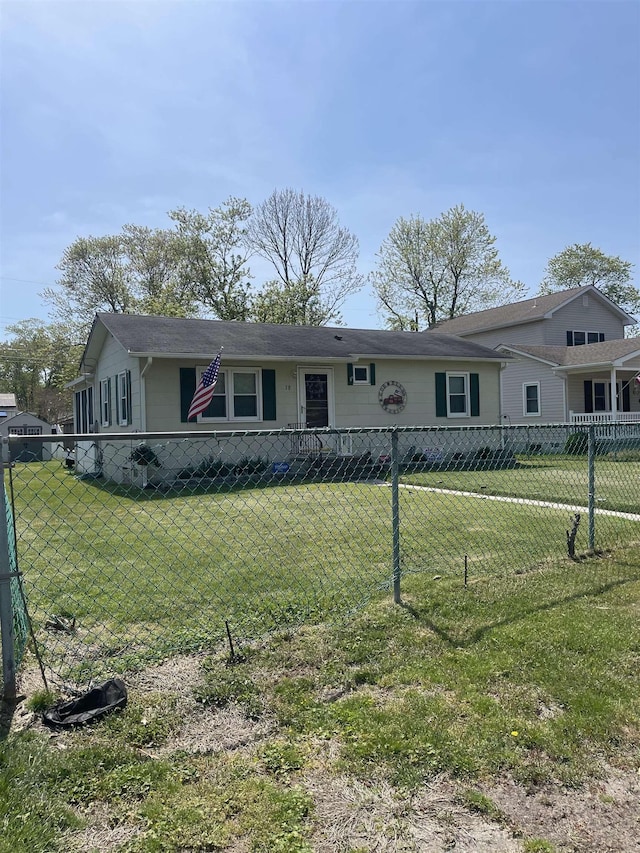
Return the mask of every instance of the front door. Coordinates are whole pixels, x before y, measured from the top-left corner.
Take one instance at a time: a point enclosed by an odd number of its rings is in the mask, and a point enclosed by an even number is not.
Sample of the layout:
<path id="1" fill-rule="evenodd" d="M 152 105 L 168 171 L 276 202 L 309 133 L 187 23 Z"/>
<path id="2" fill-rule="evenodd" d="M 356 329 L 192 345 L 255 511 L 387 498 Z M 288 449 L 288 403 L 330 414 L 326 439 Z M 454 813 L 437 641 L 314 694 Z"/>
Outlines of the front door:
<path id="1" fill-rule="evenodd" d="M 298 375 L 298 390 L 300 405 L 300 422 L 305 423 L 308 428 L 318 428 L 330 426 L 334 424 L 333 409 L 333 369 L 299 368 Z"/>

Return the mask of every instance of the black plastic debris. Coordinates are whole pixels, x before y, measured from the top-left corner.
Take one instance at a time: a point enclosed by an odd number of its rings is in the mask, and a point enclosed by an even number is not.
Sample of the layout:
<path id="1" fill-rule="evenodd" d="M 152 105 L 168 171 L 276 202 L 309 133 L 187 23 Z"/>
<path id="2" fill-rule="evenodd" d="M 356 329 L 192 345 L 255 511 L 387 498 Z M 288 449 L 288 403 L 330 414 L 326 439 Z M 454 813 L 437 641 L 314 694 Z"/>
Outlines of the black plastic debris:
<path id="1" fill-rule="evenodd" d="M 43 715 L 43 720 L 46 725 L 57 728 L 61 727 L 67 728 L 85 725 L 101 718 L 118 709 L 124 708 L 127 703 L 127 691 L 124 683 L 121 679 L 114 678 L 107 681 L 102 684 L 91 689 L 76 699 L 62 702 L 45 711 Z"/>

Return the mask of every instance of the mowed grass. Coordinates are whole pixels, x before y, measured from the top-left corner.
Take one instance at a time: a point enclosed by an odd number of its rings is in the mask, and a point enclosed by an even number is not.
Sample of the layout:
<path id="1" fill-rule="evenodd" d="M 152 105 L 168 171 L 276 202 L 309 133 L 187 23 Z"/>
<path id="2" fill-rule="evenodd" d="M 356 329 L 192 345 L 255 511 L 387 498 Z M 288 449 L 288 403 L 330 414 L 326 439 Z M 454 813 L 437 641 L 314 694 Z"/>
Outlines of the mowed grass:
<path id="1" fill-rule="evenodd" d="M 107 838 L 116 853 L 224 849 L 302 853 L 319 849 L 331 818 L 315 798 L 340 778 L 343 816 L 356 782 L 395 800 L 399 816 L 411 817 L 411 798 L 438 776 L 453 779 L 461 803 L 500 823 L 505 819 L 481 791 L 507 777 L 533 793 L 551 784 L 578 790 L 611 766 L 635 773 L 640 765 L 640 554 L 631 549 L 580 563 L 556 567 L 468 587 L 462 595 L 454 594 L 456 579 L 416 575 L 406 579 L 401 606 L 382 593 L 349 619 L 307 627 L 244 647 L 242 660 L 231 667 L 224 650 L 201 660 L 201 679 L 191 694 L 200 704 L 202 730 L 220 724 L 216 715 L 234 710 L 248 726 L 269 723 L 242 747 L 194 755 L 182 750 L 180 713 L 185 697 L 155 680 L 154 692 L 132 688 L 127 710 L 91 727 L 54 739 L 35 732 L 12 735 L 0 748 L 0 814 L 4 825 L 0 850 L 24 853 L 88 850 L 87 838 Z M 521 839 L 522 849 L 555 850 L 545 838 Z M 383 825 L 365 849 L 390 849 Z M 342 850 L 364 849 L 344 837 Z M 95 831 L 95 820 L 103 833 L 82 834 L 87 822 Z M 518 825 L 506 825 L 518 838 Z"/>
<path id="2" fill-rule="evenodd" d="M 391 491 L 387 485 L 362 482 L 277 485 L 199 494 L 129 491 L 74 477 L 56 463 L 20 465 L 13 472 L 20 560 L 32 614 L 39 629 L 54 615 L 76 620 L 76 636 L 43 634 L 43 645 L 91 668 L 93 659 L 119 657 L 121 666 L 140 650 L 193 648 L 217 641 L 224 633 L 226 620 L 240 636 L 257 636 L 278 626 L 340 617 L 390 582 L 392 571 Z M 511 576 L 539 567 L 561 564 L 566 560 L 566 531 L 572 521 L 565 511 L 401 488 L 400 502 L 402 571 L 457 578 L 456 595 L 462 590 L 465 563 L 470 581 Z M 597 547 L 640 540 L 640 524 L 622 519 L 598 517 Z M 588 548 L 588 529 L 584 518 L 576 542 L 578 551 Z M 505 477 L 514 472 L 484 472 Z"/>
<path id="3" fill-rule="evenodd" d="M 553 455 L 538 457 L 520 457 L 518 468 L 503 470 L 441 471 L 430 471 L 402 474 L 402 482 L 428 486 L 489 494 L 565 503 L 570 505 L 587 506 L 589 491 L 587 459 L 583 457 Z M 622 452 L 617 459 L 597 456 L 595 460 L 595 492 L 596 508 L 635 513 L 640 512 L 640 461 L 625 461 Z"/>

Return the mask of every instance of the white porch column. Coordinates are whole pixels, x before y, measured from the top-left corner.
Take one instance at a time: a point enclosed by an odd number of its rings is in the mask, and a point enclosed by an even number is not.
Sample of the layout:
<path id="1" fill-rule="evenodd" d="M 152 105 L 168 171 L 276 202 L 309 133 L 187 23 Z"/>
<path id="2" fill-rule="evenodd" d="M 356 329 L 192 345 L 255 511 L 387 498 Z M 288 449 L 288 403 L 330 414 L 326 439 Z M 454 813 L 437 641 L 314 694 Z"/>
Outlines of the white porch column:
<path id="1" fill-rule="evenodd" d="M 611 407 L 612 421 L 618 421 L 617 385 L 617 374 L 615 366 L 611 368 L 610 385 L 610 393 Z"/>

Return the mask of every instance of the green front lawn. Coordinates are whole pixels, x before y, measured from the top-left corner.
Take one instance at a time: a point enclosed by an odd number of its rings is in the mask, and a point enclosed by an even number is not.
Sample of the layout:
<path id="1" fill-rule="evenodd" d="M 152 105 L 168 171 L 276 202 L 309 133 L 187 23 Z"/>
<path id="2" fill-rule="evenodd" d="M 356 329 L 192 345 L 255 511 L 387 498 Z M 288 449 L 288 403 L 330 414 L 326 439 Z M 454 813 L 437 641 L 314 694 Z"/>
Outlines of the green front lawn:
<path id="1" fill-rule="evenodd" d="M 257 636 L 279 625 L 318 621 L 350 611 L 392 580 L 391 489 L 386 485 L 364 482 L 295 484 L 194 494 L 185 491 L 168 495 L 134 489 L 128 493 L 91 480 L 79 480 L 56 464 L 21 465 L 14 470 L 19 556 L 32 615 L 40 630 L 53 615 L 76 620 L 77 632 L 71 637 L 50 632 L 41 634 L 44 648 L 62 647 L 70 663 L 99 669 L 115 659 L 128 665 L 142 653 L 194 648 L 218 640 L 224 633 L 226 620 L 239 635 Z M 414 490 L 400 489 L 400 541 L 402 573 L 419 572 L 455 578 L 458 592 L 462 590 L 465 564 L 470 582 L 515 575 L 540 567 L 566 564 L 566 530 L 571 520 L 566 511 Z M 528 473 L 540 471 L 551 482 L 565 482 L 556 469 L 541 467 L 525 471 L 416 474 L 402 479 L 446 487 L 499 492 L 511 479 L 522 487 Z M 601 548 L 639 540 L 638 522 L 598 516 L 596 544 Z M 588 548 L 586 517 L 578 531 L 577 552 Z M 567 482 L 572 469 L 562 469 Z"/>
<path id="2" fill-rule="evenodd" d="M 186 694 L 177 681 L 165 688 L 161 675 L 151 681 L 152 687 L 132 687 L 127 710 L 91 727 L 53 739 L 40 732 L 14 734 L 0 746 L 0 850 L 15 853 L 101 850 L 100 838 L 116 853 L 234 850 L 310 853 L 332 834 L 351 852 L 389 843 L 383 818 L 363 849 L 357 842 L 356 816 L 349 821 L 349 809 L 363 785 L 370 793 L 395 803 L 393 832 L 411 820 L 414 800 L 436 779 L 451 778 L 458 795 L 445 825 L 453 827 L 461 806 L 509 829 L 521 850 L 556 850 L 551 840 L 523 838 L 517 820 L 510 823 L 482 790 L 510 779 L 529 792 L 579 789 L 611 767 L 636 774 L 640 752 L 640 685 L 636 676 L 640 651 L 640 561 L 636 549 L 592 560 L 569 572 L 566 566 L 478 585 L 458 593 L 451 578 L 436 582 L 428 574 L 407 578 L 401 607 L 381 595 L 349 619 L 278 634 L 244 650 L 244 660 L 230 667 L 224 650 L 201 660 L 201 681 Z M 237 713 L 253 736 L 240 747 L 195 754 L 183 750 L 182 728 L 191 718 L 197 732 L 223 725 L 224 713 Z M 320 810 L 323 793 L 340 779 L 342 802 L 335 819 Z M 563 821 L 551 820 L 545 833 L 553 840 L 562 830 Z M 188 695 L 198 701 L 196 718 Z M 445 822 L 448 803 L 439 805 Z"/>
<path id="3" fill-rule="evenodd" d="M 557 502 L 587 507 L 588 501 L 588 474 L 586 457 L 544 456 L 539 458 L 521 457 L 517 468 L 504 470 L 430 471 L 402 474 L 401 479 L 404 483 L 506 496 Z M 595 461 L 595 496 L 597 508 L 636 513 L 640 512 L 640 461 L 625 461 L 621 453 L 619 460 L 597 457 Z"/>

